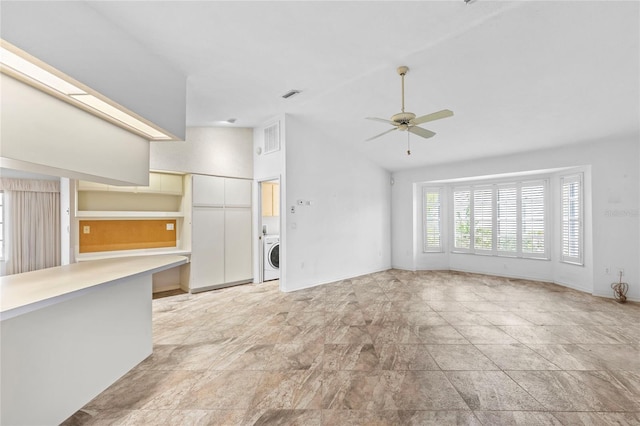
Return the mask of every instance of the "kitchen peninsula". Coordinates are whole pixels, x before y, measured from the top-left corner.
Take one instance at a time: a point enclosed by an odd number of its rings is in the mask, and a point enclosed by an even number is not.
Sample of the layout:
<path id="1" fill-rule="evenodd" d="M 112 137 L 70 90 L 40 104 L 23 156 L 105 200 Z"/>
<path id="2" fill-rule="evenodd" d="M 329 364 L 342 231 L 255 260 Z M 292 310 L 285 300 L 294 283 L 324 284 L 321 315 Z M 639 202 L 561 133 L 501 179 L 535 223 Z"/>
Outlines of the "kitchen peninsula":
<path id="1" fill-rule="evenodd" d="M 4 277 L 0 277 L 1 387 L 1 424 L 59 424 L 152 353 L 152 274 L 187 263 L 187 257 L 175 255 L 158 255 L 94 260 Z"/>

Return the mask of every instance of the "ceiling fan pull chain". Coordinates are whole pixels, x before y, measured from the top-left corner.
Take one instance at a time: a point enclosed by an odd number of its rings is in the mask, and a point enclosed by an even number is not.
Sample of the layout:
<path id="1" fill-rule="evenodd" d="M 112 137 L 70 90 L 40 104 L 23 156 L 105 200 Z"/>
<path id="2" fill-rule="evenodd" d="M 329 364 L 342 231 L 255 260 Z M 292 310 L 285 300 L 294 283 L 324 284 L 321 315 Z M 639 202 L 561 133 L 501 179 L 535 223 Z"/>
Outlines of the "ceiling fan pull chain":
<path id="1" fill-rule="evenodd" d="M 408 147 L 407 151 L 407 155 L 411 155 L 410 146 L 410 134 L 411 133 L 407 132 L 407 147 Z"/>

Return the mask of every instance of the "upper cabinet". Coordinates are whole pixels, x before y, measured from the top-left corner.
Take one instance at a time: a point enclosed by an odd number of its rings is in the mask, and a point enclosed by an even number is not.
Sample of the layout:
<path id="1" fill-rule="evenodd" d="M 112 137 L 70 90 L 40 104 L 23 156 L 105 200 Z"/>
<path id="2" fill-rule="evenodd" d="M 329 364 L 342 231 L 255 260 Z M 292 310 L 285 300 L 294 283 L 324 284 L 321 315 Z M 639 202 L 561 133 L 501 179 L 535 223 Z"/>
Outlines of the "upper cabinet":
<path id="1" fill-rule="evenodd" d="M 251 207 L 251 192 L 252 180 L 228 178 L 204 175 L 193 175 L 193 205 L 198 206 L 221 207 Z"/>
<path id="2" fill-rule="evenodd" d="M 77 186 L 78 193 L 77 197 L 76 216 L 81 217 L 103 218 L 110 217 L 134 218 L 141 217 L 183 217 L 183 175 L 151 172 L 149 176 L 149 186 L 116 186 L 86 181 L 78 181 Z"/>
<path id="3" fill-rule="evenodd" d="M 267 182 L 261 182 L 262 192 L 262 216 L 279 216 L 279 202 L 280 194 L 279 183 Z"/>
<path id="4" fill-rule="evenodd" d="M 78 181 L 78 191 L 102 191 L 117 192 L 140 193 L 179 195 L 183 195 L 183 179 L 182 175 L 150 172 L 149 175 L 149 186 L 117 186 L 85 181 Z"/>

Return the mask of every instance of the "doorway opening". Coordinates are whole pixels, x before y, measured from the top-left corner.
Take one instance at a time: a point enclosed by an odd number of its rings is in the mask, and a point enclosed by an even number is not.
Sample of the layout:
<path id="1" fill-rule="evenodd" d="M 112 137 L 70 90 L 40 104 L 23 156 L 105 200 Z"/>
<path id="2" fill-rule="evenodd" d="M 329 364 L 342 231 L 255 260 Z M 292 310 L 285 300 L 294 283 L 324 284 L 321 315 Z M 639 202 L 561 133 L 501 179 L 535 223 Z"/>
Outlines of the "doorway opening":
<path id="1" fill-rule="evenodd" d="M 261 258 L 262 262 L 261 273 L 262 277 L 261 282 L 280 279 L 279 257 L 280 249 L 280 179 L 274 179 L 260 182 L 260 197 L 261 203 L 260 216 L 260 224 L 262 244 L 262 253 Z"/>

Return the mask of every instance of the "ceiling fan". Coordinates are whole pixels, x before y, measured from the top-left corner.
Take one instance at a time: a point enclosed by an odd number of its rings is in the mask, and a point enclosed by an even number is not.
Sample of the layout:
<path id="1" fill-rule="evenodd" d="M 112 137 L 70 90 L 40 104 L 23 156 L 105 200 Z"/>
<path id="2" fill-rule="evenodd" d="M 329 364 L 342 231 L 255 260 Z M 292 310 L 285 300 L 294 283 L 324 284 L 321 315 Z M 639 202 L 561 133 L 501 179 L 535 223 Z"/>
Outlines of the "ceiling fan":
<path id="1" fill-rule="evenodd" d="M 431 131 L 417 126 L 420 124 L 436 120 L 453 116 L 453 112 L 447 109 L 418 117 L 413 113 L 409 112 L 405 112 L 404 103 L 404 78 L 409 69 L 407 66 L 401 66 L 396 70 L 401 77 L 402 83 L 402 112 L 393 115 L 390 120 L 373 117 L 366 117 L 367 119 L 386 123 L 390 124 L 394 127 L 382 133 L 365 140 L 369 141 L 377 138 L 396 130 L 406 131 L 425 138 L 433 137 L 435 133 Z M 410 156 L 410 151 L 407 152 Z"/>

